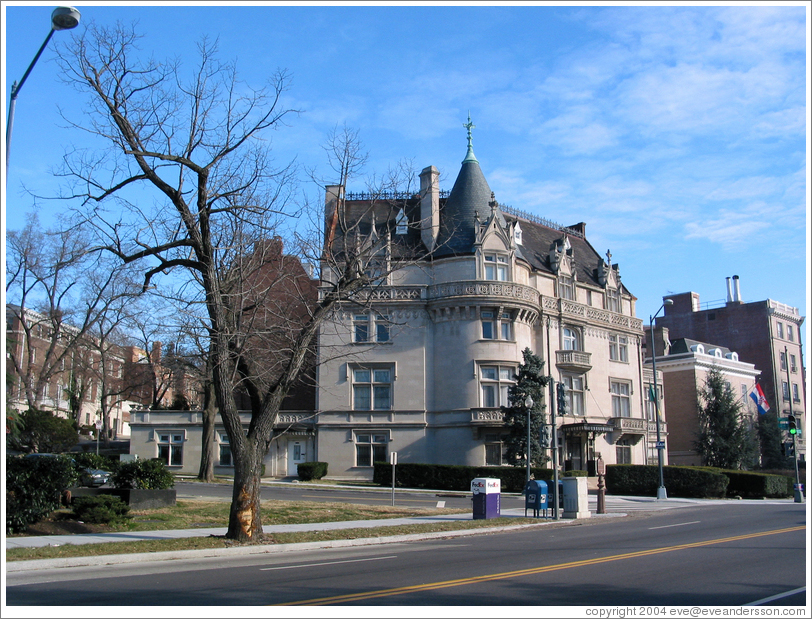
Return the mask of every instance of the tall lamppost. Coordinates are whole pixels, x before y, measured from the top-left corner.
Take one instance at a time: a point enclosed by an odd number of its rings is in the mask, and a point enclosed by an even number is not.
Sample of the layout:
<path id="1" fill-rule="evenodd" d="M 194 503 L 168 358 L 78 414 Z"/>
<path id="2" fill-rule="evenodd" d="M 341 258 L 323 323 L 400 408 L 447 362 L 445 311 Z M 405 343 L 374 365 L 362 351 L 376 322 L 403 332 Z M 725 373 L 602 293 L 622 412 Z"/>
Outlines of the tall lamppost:
<path id="1" fill-rule="evenodd" d="M 658 460 L 659 482 L 659 486 L 657 490 L 657 500 L 667 499 L 667 492 L 664 485 L 663 468 L 663 451 L 665 447 L 661 437 L 661 426 L 659 406 L 659 397 L 657 384 L 656 361 L 656 349 L 654 337 L 654 320 L 657 316 L 665 307 L 673 304 L 673 299 L 665 299 L 663 304 L 652 317 L 650 316 L 650 334 L 652 346 L 651 355 L 652 360 L 654 388 L 653 393 L 655 409 L 656 433 Z"/>
<path id="2" fill-rule="evenodd" d="M 55 31 L 73 29 L 79 24 L 80 18 L 80 12 L 72 7 L 58 7 L 52 12 L 51 19 L 51 29 L 19 83 L 15 81 L 12 86 L 7 123 L 6 146 L 6 179 L 8 179 L 8 171 L 10 155 L 10 148 L 16 102 L 19 92 L 49 41 Z"/>
<path id="3" fill-rule="evenodd" d="M 529 393 L 524 402 L 527 414 L 527 450 L 526 455 L 527 459 L 526 470 L 526 484 L 530 481 L 531 455 L 531 409 L 534 402 Z"/>

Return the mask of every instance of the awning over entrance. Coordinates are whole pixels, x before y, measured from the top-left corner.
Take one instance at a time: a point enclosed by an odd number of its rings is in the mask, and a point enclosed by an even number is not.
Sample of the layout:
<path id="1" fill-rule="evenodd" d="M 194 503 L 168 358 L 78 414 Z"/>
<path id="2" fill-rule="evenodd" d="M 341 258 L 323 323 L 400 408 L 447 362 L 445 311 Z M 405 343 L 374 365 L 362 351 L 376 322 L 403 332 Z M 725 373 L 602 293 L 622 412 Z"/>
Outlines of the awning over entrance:
<path id="1" fill-rule="evenodd" d="M 561 426 L 561 430 L 566 434 L 598 433 L 603 434 L 611 432 L 615 429 L 612 425 L 596 423 L 580 422 L 582 423 L 577 423 L 565 424 Z"/>

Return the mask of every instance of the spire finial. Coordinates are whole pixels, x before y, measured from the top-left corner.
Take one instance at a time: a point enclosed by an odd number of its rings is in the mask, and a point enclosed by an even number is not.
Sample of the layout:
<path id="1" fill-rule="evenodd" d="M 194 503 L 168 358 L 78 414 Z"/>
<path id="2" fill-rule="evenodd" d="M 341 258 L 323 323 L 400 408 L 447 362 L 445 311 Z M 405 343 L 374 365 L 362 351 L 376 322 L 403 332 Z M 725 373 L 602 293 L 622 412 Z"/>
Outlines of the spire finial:
<path id="1" fill-rule="evenodd" d="M 472 129 L 477 127 L 471 122 L 470 111 L 468 113 L 468 122 L 462 125 L 467 129 L 467 133 L 468 147 L 466 156 L 462 163 L 470 162 L 474 162 L 478 163 L 473 151 L 472 142 Z"/>

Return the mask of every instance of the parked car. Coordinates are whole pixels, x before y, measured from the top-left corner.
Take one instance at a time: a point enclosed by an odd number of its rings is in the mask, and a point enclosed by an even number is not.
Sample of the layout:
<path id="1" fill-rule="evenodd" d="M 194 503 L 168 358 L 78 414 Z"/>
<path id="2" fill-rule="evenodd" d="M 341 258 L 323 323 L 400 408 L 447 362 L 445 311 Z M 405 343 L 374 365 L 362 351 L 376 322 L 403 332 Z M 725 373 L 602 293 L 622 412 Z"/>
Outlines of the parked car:
<path id="1" fill-rule="evenodd" d="M 77 482 L 78 486 L 95 487 L 99 487 L 109 482 L 112 473 L 104 470 L 87 467 L 79 470 L 79 478 Z M 24 456 L 27 458 L 35 458 L 42 457 L 46 458 L 67 457 L 49 453 L 31 453 Z M 71 458 L 71 460 L 76 466 L 76 462 Z"/>

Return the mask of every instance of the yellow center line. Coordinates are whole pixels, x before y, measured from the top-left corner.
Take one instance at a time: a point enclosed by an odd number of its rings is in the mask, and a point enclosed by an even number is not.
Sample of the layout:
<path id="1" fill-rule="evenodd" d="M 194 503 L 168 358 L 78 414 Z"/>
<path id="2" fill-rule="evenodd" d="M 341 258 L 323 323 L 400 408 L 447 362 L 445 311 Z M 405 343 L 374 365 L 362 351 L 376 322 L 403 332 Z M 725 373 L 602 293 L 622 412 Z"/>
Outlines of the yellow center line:
<path id="1" fill-rule="evenodd" d="M 687 549 L 700 547 L 804 530 L 805 525 L 787 528 L 677 545 L 602 557 L 553 565 L 451 580 L 366 592 L 292 602 L 279 604 L 283 606 L 306 605 L 320 605 L 355 602 L 377 598 L 426 591 L 490 581 L 520 577 L 537 574 L 647 556 Z"/>

